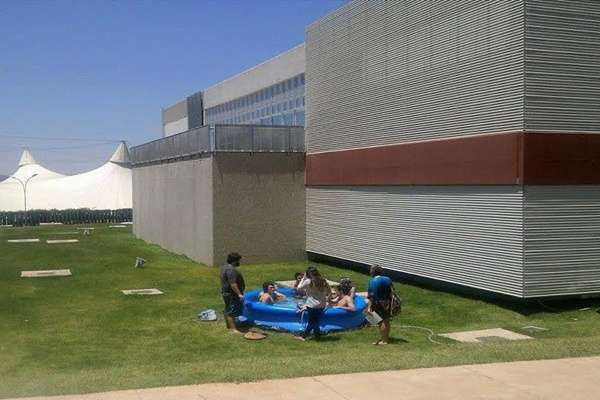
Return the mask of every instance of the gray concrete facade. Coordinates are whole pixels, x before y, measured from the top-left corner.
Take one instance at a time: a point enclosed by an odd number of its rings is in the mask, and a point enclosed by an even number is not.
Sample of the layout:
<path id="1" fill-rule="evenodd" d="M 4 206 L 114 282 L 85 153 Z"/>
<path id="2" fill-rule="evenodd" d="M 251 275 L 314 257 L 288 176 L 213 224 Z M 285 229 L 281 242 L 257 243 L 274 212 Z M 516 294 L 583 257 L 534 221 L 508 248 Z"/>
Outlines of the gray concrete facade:
<path id="1" fill-rule="evenodd" d="M 133 169 L 134 234 L 139 238 L 207 265 L 218 265 L 224 262 L 228 252 L 236 251 L 244 255 L 244 262 L 252 263 L 304 259 L 305 230 L 304 157 L 302 153 L 281 154 L 275 153 L 252 154 L 246 153 L 217 153 L 200 158 L 139 166 Z"/>
<path id="2" fill-rule="evenodd" d="M 236 250 L 244 256 L 244 262 L 272 262 L 286 260 L 296 260 L 305 258 L 305 199 L 304 176 L 304 154 L 300 153 L 287 154 L 267 153 L 246 154 L 226 153 L 218 153 L 214 158 L 213 170 L 214 250 L 215 263 L 223 261 L 229 251 Z"/>
<path id="3" fill-rule="evenodd" d="M 188 129 L 188 104 L 187 99 L 184 99 L 171 106 L 162 109 L 162 136 L 165 137 L 189 130 Z"/>
<path id="4" fill-rule="evenodd" d="M 136 236 L 148 242 L 156 244 L 175 253 L 184 254 L 199 262 L 211 265 L 213 261 L 213 199 L 212 192 L 213 172 L 213 158 L 198 158 L 184 161 L 143 166 L 133 169 L 133 231 Z"/>

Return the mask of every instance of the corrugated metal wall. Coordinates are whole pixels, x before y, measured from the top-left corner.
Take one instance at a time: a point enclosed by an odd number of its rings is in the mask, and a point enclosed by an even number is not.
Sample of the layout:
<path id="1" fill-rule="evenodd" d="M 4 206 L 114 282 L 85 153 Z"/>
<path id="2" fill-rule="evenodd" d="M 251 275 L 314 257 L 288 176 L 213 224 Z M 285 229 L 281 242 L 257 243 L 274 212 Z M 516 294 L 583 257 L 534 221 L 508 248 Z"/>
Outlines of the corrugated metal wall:
<path id="1" fill-rule="evenodd" d="M 600 1 L 584 1 L 526 0 L 526 108 L 525 112 L 526 128 L 538 130 L 592 131 L 600 132 Z"/>
<path id="2" fill-rule="evenodd" d="M 362 263 L 379 263 L 385 268 L 468 286 L 521 297 L 523 282 L 523 244 L 522 225 L 523 196 L 521 186 L 397 186 L 393 187 L 307 187 L 307 251 Z"/>
<path id="3" fill-rule="evenodd" d="M 585 185 L 583 186 L 525 186 L 524 232 L 525 246 L 525 293 L 526 297 L 578 294 L 600 292 L 600 185 Z"/>
<path id="4" fill-rule="evenodd" d="M 307 146 L 309 152 L 345 149 L 460 135 L 521 129 L 523 125 L 524 7 L 522 1 L 508 0 L 482 1 L 448 1 L 426 0 L 403 1 L 357 0 L 317 21 L 307 28 Z"/>

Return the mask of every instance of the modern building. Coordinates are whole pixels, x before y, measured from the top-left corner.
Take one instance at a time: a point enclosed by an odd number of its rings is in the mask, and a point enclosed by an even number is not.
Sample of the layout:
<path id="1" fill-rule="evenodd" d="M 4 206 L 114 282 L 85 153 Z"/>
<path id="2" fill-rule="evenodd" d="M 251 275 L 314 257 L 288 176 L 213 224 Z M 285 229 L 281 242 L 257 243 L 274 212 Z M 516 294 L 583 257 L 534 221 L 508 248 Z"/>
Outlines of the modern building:
<path id="1" fill-rule="evenodd" d="M 260 261 L 298 257 L 297 245 L 305 240 L 309 257 L 324 257 L 360 264 L 376 264 L 405 275 L 521 298 L 600 294 L 600 6 L 600 2 L 544 0 L 448 1 L 420 0 L 409 1 L 355 0 L 308 26 L 304 44 L 194 95 L 163 111 L 163 138 L 154 144 L 156 151 L 134 148 L 134 202 L 137 234 L 211 264 L 222 258 L 224 249 L 239 246 Z M 295 196 L 283 198 L 275 186 L 265 188 L 277 210 L 259 229 L 295 239 L 274 257 L 264 258 L 265 251 L 254 251 L 256 225 L 247 224 L 239 242 L 221 233 L 238 229 L 226 214 L 237 215 L 242 222 L 268 213 L 259 185 L 276 182 Z M 298 159 L 302 150 L 297 135 L 271 125 L 306 125 L 305 189 L 298 189 Z M 242 202 L 228 203 L 233 186 L 218 187 L 226 181 L 236 185 L 246 180 L 252 184 Z M 243 151 L 271 153 L 228 163 Z M 286 235 L 274 229 L 284 223 L 295 224 Z M 201 237 L 206 250 L 188 251 Z M 305 213 L 297 212 L 298 199 L 305 200 Z M 137 176 L 148 190 L 136 192 Z M 306 237 L 298 235 L 296 229 L 306 223 Z M 162 178 L 161 183 L 150 183 L 153 176 Z M 139 193 L 153 192 L 150 201 Z"/>
<path id="2" fill-rule="evenodd" d="M 224 81 L 194 94 L 162 110 L 163 137 L 183 132 L 205 125 L 221 124 L 244 125 L 266 125 L 303 126 L 305 118 L 305 98 L 304 94 L 305 80 L 304 72 L 305 62 L 304 44 L 300 45 Z"/>
<path id="3" fill-rule="evenodd" d="M 306 168 L 307 226 L 306 249 L 311 254 L 366 264 L 378 263 L 388 270 L 521 298 L 600 294 L 600 2 L 547 0 L 445 1 L 418 0 L 414 1 L 356 0 L 310 25 L 306 32 L 307 164 Z"/>

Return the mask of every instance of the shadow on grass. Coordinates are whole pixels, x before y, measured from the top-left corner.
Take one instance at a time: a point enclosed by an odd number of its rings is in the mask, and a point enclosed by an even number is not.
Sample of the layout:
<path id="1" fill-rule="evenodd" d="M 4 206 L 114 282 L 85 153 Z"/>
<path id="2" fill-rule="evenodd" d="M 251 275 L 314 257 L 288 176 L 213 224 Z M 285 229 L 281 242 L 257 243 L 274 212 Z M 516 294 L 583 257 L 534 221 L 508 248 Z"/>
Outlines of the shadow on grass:
<path id="1" fill-rule="evenodd" d="M 318 338 L 311 338 L 308 340 L 319 342 L 336 342 L 340 340 L 340 337 L 338 336 L 325 335 Z"/>
<path id="2" fill-rule="evenodd" d="M 410 343 L 409 341 L 403 338 L 399 337 L 390 337 L 389 340 L 389 344 L 397 344 L 395 345 Z"/>

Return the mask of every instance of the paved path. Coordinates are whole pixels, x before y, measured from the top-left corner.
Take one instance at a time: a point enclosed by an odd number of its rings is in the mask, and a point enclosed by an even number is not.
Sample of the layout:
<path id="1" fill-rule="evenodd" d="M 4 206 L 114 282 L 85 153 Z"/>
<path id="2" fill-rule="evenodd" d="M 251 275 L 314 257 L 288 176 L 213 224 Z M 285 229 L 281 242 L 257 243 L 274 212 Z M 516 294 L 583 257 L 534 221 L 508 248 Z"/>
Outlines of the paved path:
<path id="1" fill-rule="evenodd" d="M 389 399 L 412 400 L 418 399 L 453 400 L 491 399 L 496 400 L 512 399 L 523 400 L 544 399 L 591 400 L 600 398 L 600 357 L 473 365 L 439 368 L 332 375 L 237 384 L 208 384 L 120 391 L 82 395 L 28 398 L 30 399 L 77 400 L 225 400 L 241 399 L 246 400 L 268 399 L 299 400 L 316 399 L 339 400 L 385 400 Z"/>

